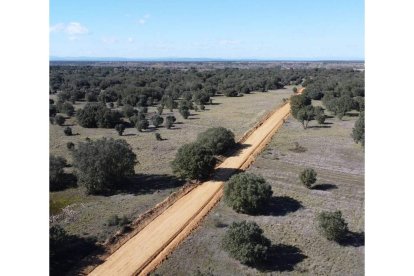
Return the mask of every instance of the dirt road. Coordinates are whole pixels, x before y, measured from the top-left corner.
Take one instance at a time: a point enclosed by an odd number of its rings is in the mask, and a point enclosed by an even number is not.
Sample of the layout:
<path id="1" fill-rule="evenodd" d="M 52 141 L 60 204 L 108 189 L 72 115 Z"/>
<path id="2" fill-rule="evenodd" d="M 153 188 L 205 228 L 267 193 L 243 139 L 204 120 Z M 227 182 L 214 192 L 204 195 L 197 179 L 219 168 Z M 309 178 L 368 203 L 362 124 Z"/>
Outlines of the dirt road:
<path id="1" fill-rule="evenodd" d="M 290 105 L 287 103 L 278 109 L 261 125 L 247 137 L 242 144 L 241 149 L 235 155 L 228 158 L 221 164 L 217 168 L 212 180 L 203 183 L 177 201 L 164 212 L 157 217 L 138 233 L 105 260 L 105 262 L 95 268 L 89 275 L 145 275 L 152 271 L 200 222 L 202 219 L 221 197 L 223 190 L 224 180 L 237 170 L 247 168 L 257 155 L 270 140 L 272 136 L 283 123 L 285 118 L 290 114 Z"/>

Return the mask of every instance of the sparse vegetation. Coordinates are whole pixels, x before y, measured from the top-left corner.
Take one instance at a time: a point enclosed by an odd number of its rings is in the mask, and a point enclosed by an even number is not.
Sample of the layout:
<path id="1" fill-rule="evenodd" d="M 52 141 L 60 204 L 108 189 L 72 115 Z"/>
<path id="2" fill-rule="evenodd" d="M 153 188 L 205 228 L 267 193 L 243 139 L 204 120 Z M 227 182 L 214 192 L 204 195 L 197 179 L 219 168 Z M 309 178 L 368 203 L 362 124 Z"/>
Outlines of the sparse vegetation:
<path id="1" fill-rule="evenodd" d="M 266 181 L 263 177 L 248 173 L 238 173 L 240 174 L 233 175 L 227 182 L 224 189 L 224 199 L 227 205 L 234 209 L 237 212 L 249 214 L 256 214 L 265 209 L 273 193 L 270 185 L 266 183 Z"/>

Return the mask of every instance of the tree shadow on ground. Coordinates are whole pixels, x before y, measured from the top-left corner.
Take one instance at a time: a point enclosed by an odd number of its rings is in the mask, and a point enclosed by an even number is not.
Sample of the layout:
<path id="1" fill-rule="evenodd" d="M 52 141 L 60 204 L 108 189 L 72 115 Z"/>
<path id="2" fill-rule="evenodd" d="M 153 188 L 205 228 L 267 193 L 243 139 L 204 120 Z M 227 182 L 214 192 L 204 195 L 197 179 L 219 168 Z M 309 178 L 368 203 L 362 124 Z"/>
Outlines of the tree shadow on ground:
<path id="1" fill-rule="evenodd" d="M 359 112 L 354 113 L 356 112 L 348 112 L 347 111 L 346 116 L 351 117 L 358 117 L 359 116 Z"/>
<path id="2" fill-rule="evenodd" d="M 278 245 L 273 245 L 269 248 L 269 252 L 268 259 L 264 262 L 254 267 L 263 272 L 280 271 L 278 272 L 287 271 L 293 271 L 296 264 L 300 263 L 302 261 L 307 258 L 298 247 L 282 244 L 276 244 Z"/>
<path id="3" fill-rule="evenodd" d="M 319 125 L 315 126 L 308 126 L 308 128 L 320 129 L 323 128 L 331 128 L 331 126 L 327 125 Z"/>
<path id="4" fill-rule="evenodd" d="M 125 137 L 131 136 L 135 136 L 138 134 L 131 133 L 127 133 L 129 134 L 124 134 L 121 136 L 127 136 Z"/>
<path id="5" fill-rule="evenodd" d="M 243 172 L 243 171 L 239 169 L 223 168 L 217 168 L 214 172 L 211 177 L 211 180 L 216 181 L 221 181 L 225 182 L 226 181 L 233 175 L 238 173 Z"/>
<path id="6" fill-rule="evenodd" d="M 138 174 L 127 179 L 118 187 L 117 191 L 112 194 L 126 193 L 135 195 L 152 193 L 156 191 L 174 188 L 179 187 L 185 184 L 185 181 L 178 178 L 172 175 L 163 174 L 163 175 L 142 174 Z"/>
<path id="7" fill-rule="evenodd" d="M 85 238 L 74 235 L 68 235 L 58 241 L 50 242 L 50 276 L 66 274 L 63 272 L 70 272 L 66 275 L 79 275 L 78 273 L 84 268 L 90 265 L 97 265 L 103 262 L 99 257 L 104 252 L 104 248 L 100 245 L 96 243 L 96 239 L 89 237 Z"/>
<path id="8" fill-rule="evenodd" d="M 336 186 L 338 185 L 330 184 L 317 184 L 312 187 L 313 190 L 318 190 L 325 191 L 335 189 L 339 188 Z"/>
<path id="9" fill-rule="evenodd" d="M 77 182 L 77 178 L 74 174 L 70 173 L 64 173 L 61 181 L 59 187 L 54 187 L 56 188 L 49 190 L 54 192 L 57 191 L 61 191 L 65 190 L 69 188 L 74 188 L 78 187 Z"/>
<path id="10" fill-rule="evenodd" d="M 303 205 L 298 201 L 297 200 L 287 196 L 281 196 L 279 197 L 272 197 L 269 202 L 267 207 L 261 213 L 261 215 L 274 216 L 283 216 L 289 213 L 291 213 L 303 208 Z"/>
<path id="11" fill-rule="evenodd" d="M 227 150 L 226 151 L 223 155 L 223 156 L 227 157 L 234 156 L 238 156 L 241 152 L 242 150 L 251 146 L 250 144 L 246 144 L 236 143 L 233 147 Z"/>
<path id="12" fill-rule="evenodd" d="M 340 241 L 339 244 L 343 246 L 348 246 L 357 247 L 364 246 L 365 242 L 365 233 L 363 232 L 356 232 L 348 231 L 348 232 L 345 237 L 345 238 Z"/>

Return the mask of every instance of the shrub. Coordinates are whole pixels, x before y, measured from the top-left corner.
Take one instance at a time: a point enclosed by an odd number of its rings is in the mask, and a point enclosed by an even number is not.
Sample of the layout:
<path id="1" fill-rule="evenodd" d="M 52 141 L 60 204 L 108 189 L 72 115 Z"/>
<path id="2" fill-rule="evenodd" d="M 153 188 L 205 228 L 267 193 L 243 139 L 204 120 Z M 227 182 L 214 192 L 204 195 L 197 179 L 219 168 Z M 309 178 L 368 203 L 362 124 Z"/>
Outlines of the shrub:
<path id="1" fill-rule="evenodd" d="M 148 129 L 149 125 L 149 124 L 148 120 L 144 118 L 145 119 L 140 119 L 136 122 L 135 126 L 140 133 L 143 129 L 144 130 Z"/>
<path id="2" fill-rule="evenodd" d="M 244 264 L 251 265 L 263 262 L 267 259 L 268 254 L 271 243 L 263 234 L 263 230 L 254 222 L 249 222 L 243 221 L 238 223 L 234 222 L 229 227 L 222 241 L 223 249 L 228 252 L 230 256 Z"/>
<path id="3" fill-rule="evenodd" d="M 189 109 L 187 106 L 181 106 L 179 109 L 179 113 L 181 114 L 184 119 L 187 119 L 188 118 L 190 114 Z"/>
<path id="4" fill-rule="evenodd" d="M 54 100 L 53 99 L 49 99 L 49 103 L 50 105 L 54 104 Z"/>
<path id="5" fill-rule="evenodd" d="M 155 133 L 155 137 L 157 141 L 162 141 L 163 140 L 160 133 Z"/>
<path id="6" fill-rule="evenodd" d="M 64 113 L 69 116 L 72 116 L 74 114 L 75 110 L 73 106 L 70 102 L 63 102 L 65 103 L 58 102 L 57 107 L 57 108 L 60 113 Z"/>
<path id="7" fill-rule="evenodd" d="M 176 118 L 174 116 L 170 115 L 166 117 L 165 124 L 166 128 L 169 129 L 173 126 L 173 124 L 176 120 Z"/>
<path id="8" fill-rule="evenodd" d="M 64 130 L 64 134 L 67 136 L 71 136 L 72 134 L 72 129 L 69 127 L 65 127 Z"/>
<path id="9" fill-rule="evenodd" d="M 50 191 L 54 191 L 62 189 L 64 186 L 63 179 L 64 181 L 64 168 L 67 164 L 67 162 L 64 158 L 60 157 L 57 157 L 53 155 L 50 155 L 49 162 L 49 177 Z"/>
<path id="10" fill-rule="evenodd" d="M 60 115 L 56 115 L 54 118 L 55 123 L 60 126 L 61 126 L 65 123 L 65 119 L 64 117 Z"/>
<path id="11" fill-rule="evenodd" d="M 114 128 L 116 124 L 120 121 L 121 114 L 117 111 L 113 111 L 108 108 L 102 103 L 87 103 L 84 108 L 79 110 L 76 117 L 79 123 L 82 127 L 90 128 L 94 128 L 98 127 L 103 128 Z"/>
<path id="12" fill-rule="evenodd" d="M 360 142 L 363 147 L 365 143 L 365 123 L 364 112 L 360 112 L 359 118 L 355 121 L 355 123 L 354 127 L 352 131 L 352 136 L 354 140 L 356 143 Z"/>
<path id="13" fill-rule="evenodd" d="M 311 188 L 312 184 L 314 184 L 315 183 L 317 179 L 316 180 L 317 173 L 312 168 L 308 168 L 306 169 L 300 173 L 299 177 L 301 181 L 307 188 Z"/>
<path id="14" fill-rule="evenodd" d="M 224 190 L 224 199 L 228 206 L 232 208 L 237 212 L 249 214 L 254 214 L 258 213 L 264 209 L 267 205 L 273 193 L 270 185 L 266 183 L 265 178 L 249 173 L 239 173 L 231 177 L 226 184 Z"/>
<path id="15" fill-rule="evenodd" d="M 158 105 L 157 110 L 158 115 L 162 115 L 164 107 L 163 106 L 159 106 Z"/>
<path id="16" fill-rule="evenodd" d="M 129 223 L 130 222 L 128 218 L 124 215 L 125 216 L 120 217 L 117 215 L 113 215 L 108 218 L 107 223 L 108 226 L 123 226 Z"/>
<path id="17" fill-rule="evenodd" d="M 93 194 L 111 192 L 117 188 L 117 184 L 124 180 L 126 177 L 134 174 L 134 166 L 136 162 L 136 156 L 135 154 L 125 140 L 118 140 L 104 138 L 94 141 L 82 142 L 78 144 L 78 148 L 73 153 L 73 158 L 74 166 L 77 170 L 79 184 L 85 186 L 88 193 Z"/>
<path id="18" fill-rule="evenodd" d="M 155 127 L 157 128 L 158 126 L 162 125 L 162 124 L 164 121 L 163 117 L 162 117 L 158 115 L 154 115 L 151 119 L 152 123 L 154 126 Z"/>
<path id="19" fill-rule="evenodd" d="M 52 117 L 56 115 L 57 111 L 57 109 L 55 105 L 54 104 L 50 104 L 49 107 L 49 117 Z"/>
<path id="20" fill-rule="evenodd" d="M 190 179 L 202 179 L 207 178 L 210 172 L 214 167 L 216 161 L 211 150 L 204 147 L 197 143 L 192 143 L 183 145 L 179 148 L 174 160 L 173 159 L 172 166 L 173 172 L 183 178 Z"/>
<path id="21" fill-rule="evenodd" d="M 326 117 L 322 108 L 318 106 L 314 108 L 315 118 L 319 124 L 324 124 Z"/>
<path id="22" fill-rule="evenodd" d="M 134 115 L 135 115 L 136 111 L 131 105 L 127 104 L 122 107 L 122 110 L 124 117 L 128 117 L 128 118 Z"/>
<path id="23" fill-rule="evenodd" d="M 72 151 L 73 149 L 74 151 L 75 146 L 76 145 L 72 142 L 68 142 L 66 145 L 68 150 Z"/>
<path id="24" fill-rule="evenodd" d="M 123 136 L 122 135 L 125 129 L 125 125 L 123 124 L 119 124 L 115 125 L 115 130 L 118 132 L 119 136 Z"/>
<path id="25" fill-rule="evenodd" d="M 337 241 L 338 242 L 344 239 L 348 231 L 347 223 L 345 221 L 342 217 L 341 211 L 337 211 L 333 212 L 322 212 L 317 216 L 318 228 L 321 234 L 329 240 Z"/>
<path id="26" fill-rule="evenodd" d="M 236 143 L 234 137 L 235 137 L 234 133 L 227 129 L 223 127 L 216 127 L 214 128 L 210 128 L 204 132 L 200 133 L 198 136 L 197 141 L 204 146 L 209 149 L 215 154 L 221 154 L 225 153 L 228 149 L 233 147 Z"/>
<path id="27" fill-rule="evenodd" d="M 296 93 L 297 93 L 298 90 L 297 87 L 293 87 L 293 92 Z"/>
<path id="28" fill-rule="evenodd" d="M 310 105 L 302 107 L 298 112 L 297 111 L 296 117 L 299 122 L 301 122 L 302 125 L 304 129 L 307 129 L 309 122 L 315 119 L 315 110 L 313 106 Z"/>

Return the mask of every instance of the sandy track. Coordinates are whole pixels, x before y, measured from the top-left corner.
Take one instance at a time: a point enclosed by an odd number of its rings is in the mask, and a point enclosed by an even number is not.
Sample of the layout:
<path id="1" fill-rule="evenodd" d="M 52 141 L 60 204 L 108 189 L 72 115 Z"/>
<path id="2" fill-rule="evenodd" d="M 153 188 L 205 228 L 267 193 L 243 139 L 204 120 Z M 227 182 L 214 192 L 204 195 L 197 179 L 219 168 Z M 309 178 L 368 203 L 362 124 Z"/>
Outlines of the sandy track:
<path id="1" fill-rule="evenodd" d="M 270 140 L 272 136 L 283 123 L 285 118 L 290 114 L 290 105 L 287 103 L 278 109 L 254 131 L 249 135 L 242 144 L 242 149 L 233 156 L 229 157 L 221 164 L 217 168 L 212 180 L 203 183 L 181 198 L 167 209 L 105 260 L 105 262 L 95 268 L 89 275 L 145 275 L 152 271 L 197 225 L 221 197 L 224 183 L 223 180 L 239 169 L 245 169 L 254 161 L 254 157 L 259 153 Z"/>

